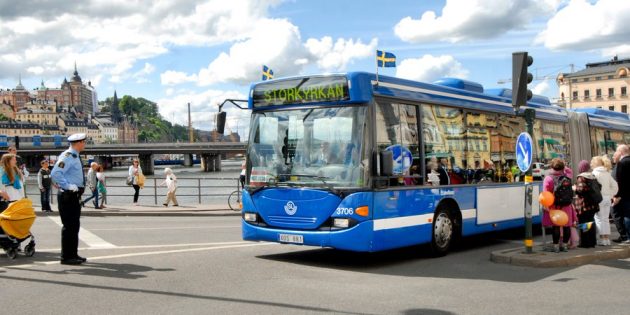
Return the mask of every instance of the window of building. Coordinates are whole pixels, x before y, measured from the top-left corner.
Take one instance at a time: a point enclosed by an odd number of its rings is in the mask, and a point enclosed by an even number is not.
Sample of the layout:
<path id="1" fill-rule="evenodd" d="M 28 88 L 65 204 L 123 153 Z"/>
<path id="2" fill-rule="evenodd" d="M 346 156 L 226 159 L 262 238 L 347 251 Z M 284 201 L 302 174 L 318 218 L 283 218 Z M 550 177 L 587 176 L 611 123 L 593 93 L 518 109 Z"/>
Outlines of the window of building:
<path id="1" fill-rule="evenodd" d="M 614 97 L 614 88 L 609 88 L 608 91 L 608 96 L 610 97 Z"/>
<path id="2" fill-rule="evenodd" d="M 600 89 L 596 89 L 596 98 L 601 99 L 602 97 L 602 90 Z"/>
<path id="3" fill-rule="evenodd" d="M 601 76 L 597 76 L 596 78 L 595 76 L 595 80 L 601 80 Z"/>
<path id="4" fill-rule="evenodd" d="M 589 99 L 590 97 L 590 90 L 584 90 L 584 97 L 585 99 Z"/>
<path id="5" fill-rule="evenodd" d="M 628 113 L 627 109 L 627 105 L 621 105 L 621 112 L 624 113 Z"/>
<path id="6" fill-rule="evenodd" d="M 573 91 L 573 95 L 572 98 L 573 100 L 577 100 L 578 98 L 578 93 L 577 91 Z"/>
<path id="7" fill-rule="evenodd" d="M 590 81 L 590 78 L 584 78 L 583 81 L 586 82 Z"/>
<path id="8" fill-rule="evenodd" d="M 607 79 L 608 77 L 609 81 L 610 79 L 614 79 L 614 75 L 608 75 Z"/>
<path id="9" fill-rule="evenodd" d="M 612 111 L 616 110 L 615 109 L 615 107 L 616 106 L 613 105 L 609 106 L 609 110 Z"/>
<path id="10" fill-rule="evenodd" d="M 577 83 L 577 79 L 571 79 L 571 83 Z"/>
<path id="11" fill-rule="evenodd" d="M 626 97 L 627 95 L 627 87 L 621 87 L 621 95 L 622 97 Z"/>

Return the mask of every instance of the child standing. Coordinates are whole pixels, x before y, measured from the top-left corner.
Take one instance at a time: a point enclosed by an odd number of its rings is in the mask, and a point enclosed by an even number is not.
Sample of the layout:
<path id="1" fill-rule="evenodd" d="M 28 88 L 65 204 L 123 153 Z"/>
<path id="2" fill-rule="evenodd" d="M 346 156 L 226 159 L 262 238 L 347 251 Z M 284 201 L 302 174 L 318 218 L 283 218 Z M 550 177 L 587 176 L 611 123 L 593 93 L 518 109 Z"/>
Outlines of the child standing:
<path id="1" fill-rule="evenodd" d="M 40 162 L 40 169 L 37 176 L 37 180 L 40 191 L 41 203 L 41 207 L 43 212 L 52 212 L 50 204 L 50 198 L 52 182 L 50 175 L 49 163 L 46 159 Z"/>
<path id="2" fill-rule="evenodd" d="M 170 168 L 165 168 L 165 173 L 166 177 L 164 181 L 160 184 L 162 185 L 166 185 L 167 189 L 167 198 L 164 204 L 163 205 L 167 207 L 171 200 L 172 201 L 174 206 L 178 206 L 178 203 L 176 197 L 177 183 L 177 179 L 173 172 Z"/>

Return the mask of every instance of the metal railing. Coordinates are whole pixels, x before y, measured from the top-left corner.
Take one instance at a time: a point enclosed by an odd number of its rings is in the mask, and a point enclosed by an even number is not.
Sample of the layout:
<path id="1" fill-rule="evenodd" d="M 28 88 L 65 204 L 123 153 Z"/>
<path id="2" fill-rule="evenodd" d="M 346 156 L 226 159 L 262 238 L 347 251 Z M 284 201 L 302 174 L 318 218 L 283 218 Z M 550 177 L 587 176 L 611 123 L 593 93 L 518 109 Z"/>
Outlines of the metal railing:
<path id="1" fill-rule="evenodd" d="M 200 205 L 205 200 L 209 200 L 213 203 L 218 204 L 227 204 L 229 195 L 240 187 L 239 178 L 229 177 L 218 177 L 196 178 L 178 177 L 177 193 L 176 194 L 177 198 L 184 200 L 189 203 L 194 200 Z M 134 193 L 131 186 L 126 184 L 127 177 L 106 177 L 106 186 L 107 192 L 105 196 L 110 203 L 111 198 L 132 197 Z M 150 197 L 155 205 L 159 205 L 159 198 L 166 198 L 167 187 L 160 185 L 165 179 L 161 177 L 155 178 L 146 178 L 144 187 L 141 191 L 141 197 L 145 200 Z M 29 178 L 26 183 L 26 195 L 34 201 L 39 201 L 40 192 L 37 185 L 37 181 Z M 55 197 L 59 189 L 52 187 L 50 200 L 52 204 L 56 202 Z M 88 188 L 83 196 L 84 199 L 92 195 Z M 148 190 L 152 193 L 147 194 Z"/>

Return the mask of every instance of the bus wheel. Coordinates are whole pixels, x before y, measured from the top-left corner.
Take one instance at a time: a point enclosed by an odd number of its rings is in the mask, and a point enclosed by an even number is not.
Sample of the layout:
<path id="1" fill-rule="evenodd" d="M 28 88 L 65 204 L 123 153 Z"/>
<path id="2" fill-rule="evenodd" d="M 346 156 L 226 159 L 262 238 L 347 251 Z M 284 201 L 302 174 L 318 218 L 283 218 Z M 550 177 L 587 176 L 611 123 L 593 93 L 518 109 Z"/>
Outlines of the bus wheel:
<path id="1" fill-rule="evenodd" d="M 439 209 L 434 217 L 433 224 L 433 229 L 431 246 L 433 253 L 437 256 L 441 256 L 445 255 L 448 251 L 453 241 L 454 237 L 454 222 L 449 212 L 445 209 Z"/>

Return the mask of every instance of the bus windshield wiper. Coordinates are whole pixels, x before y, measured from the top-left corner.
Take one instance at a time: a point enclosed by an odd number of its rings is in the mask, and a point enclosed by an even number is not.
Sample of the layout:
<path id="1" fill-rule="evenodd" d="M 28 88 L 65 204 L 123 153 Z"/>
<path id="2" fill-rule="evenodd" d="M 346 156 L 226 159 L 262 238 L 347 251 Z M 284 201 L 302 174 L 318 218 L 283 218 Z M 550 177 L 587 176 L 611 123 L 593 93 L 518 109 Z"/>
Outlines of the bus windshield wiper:
<path id="1" fill-rule="evenodd" d="M 333 185 L 327 182 L 327 180 L 331 179 L 330 177 L 318 176 L 319 175 L 301 174 L 278 174 L 278 177 L 289 177 L 293 176 L 300 177 L 312 178 L 320 181 L 326 185 L 326 187 L 332 190 L 333 190 Z"/>

